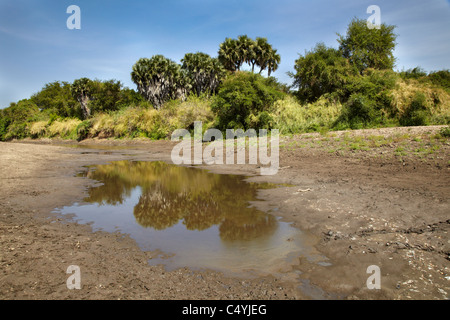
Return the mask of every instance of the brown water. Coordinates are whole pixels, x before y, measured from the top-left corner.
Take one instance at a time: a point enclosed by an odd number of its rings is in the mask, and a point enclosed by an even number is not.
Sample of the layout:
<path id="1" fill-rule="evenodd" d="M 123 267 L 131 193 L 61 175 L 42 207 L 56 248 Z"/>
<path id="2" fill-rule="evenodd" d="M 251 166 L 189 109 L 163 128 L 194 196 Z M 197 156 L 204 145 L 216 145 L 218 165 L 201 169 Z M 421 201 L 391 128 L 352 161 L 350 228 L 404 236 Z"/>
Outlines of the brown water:
<path id="1" fill-rule="evenodd" d="M 268 213 L 260 211 L 249 204 L 258 201 L 258 189 L 282 187 L 274 184 L 245 182 L 243 176 L 214 174 L 206 170 L 171 165 L 163 162 L 142 162 L 120 161 L 104 165 L 92 166 L 80 175 L 101 182 L 101 185 L 89 189 L 89 196 L 81 203 L 58 210 L 64 214 L 74 214 L 74 219 L 81 223 L 91 223 L 94 230 L 117 231 L 130 235 L 143 250 L 162 252 L 148 262 L 153 265 L 162 264 L 169 270 L 181 267 L 196 269 L 207 268 L 237 275 L 262 274 L 276 273 L 294 263 L 300 255 L 320 263 L 325 263 L 326 258 L 316 255 L 313 250 L 306 245 L 305 236 L 302 232 Z"/>

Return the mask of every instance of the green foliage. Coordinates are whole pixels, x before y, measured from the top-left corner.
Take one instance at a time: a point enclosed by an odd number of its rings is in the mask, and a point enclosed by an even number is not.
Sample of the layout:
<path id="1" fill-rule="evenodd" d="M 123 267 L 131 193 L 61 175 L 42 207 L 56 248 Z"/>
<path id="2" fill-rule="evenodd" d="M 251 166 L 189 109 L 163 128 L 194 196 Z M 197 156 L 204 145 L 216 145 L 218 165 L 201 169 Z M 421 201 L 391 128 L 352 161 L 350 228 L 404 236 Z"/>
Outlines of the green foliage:
<path id="1" fill-rule="evenodd" d="M 225 70 L 217 58 L 212 58 L 204 53 L 198 52 L 196 53 L 187 53 L 181 61 L 182 63 L 181 68 L 186 71 L 189 80 L 193 90 L 197 96 L 204 94 L 212 94 L 216 92 L 225 75 Z"/>
<path id="2" fill-rule="evenodd" d="M 346 123 L 350 128 L 355 129 L 364 127 L 373 122 L 380 117 L 380 111 L 376 107 L 376 105 L 374 101 L 365 95 L 361 93 L 353 93 L 347 102 L 344 106 L 343 113 L 337 123 Z"/>
<path id="3" fill-rule="evenodd" d="M 76 111 L 77 101 L 71 94 L 71 86 L 69 83 L 56 81 L 51 83 L 46 84 L 39 92 L 35 94 L 29 99 L 34 102 L 42 112 L 49 115 L 53 114 L 62 117 L 72 117 L 77 115 Z"/>
<path id="4" fill-rule="evenodd" d="M 259 74 L 264 70 L 268 71 L 269 78 L 272 73 L 277 70 L 281 60 L 280 56 L 274 48 L 268 43 L 266 38 L 258 37 L 254 40 L 245 35 L 241 35 L 236 39 L 226 38 L 224 42 L 220 45 L 218 53 L 218 59 L 226 69 L 233 72 L 240 71 L 243 64 L 248 63 L 252 68 L 252 73 L 257 65 L 260 69 Z"/>
<path id="5" fill-rule="evenodd" d="M 369 29 L 367 25 L 367 21 L 363 19 L 353 19 L 349 25 L 345 36 L 338 34 L 339 48 L 345 58 L 349 59 L 350 63 L 356 67 L 361 73 L 368 68 L 381 69 L 391 69 L 394 67 L 395 59 L 393 52 L 395 48 L 397 35 L 394 32 L 395 26 L 391 26 L 383 24 L 378 28 Z"/>
<path id="6" fill-rule="evenodd" d="M 450 126 L 448 126 L 443 128 L 442 128 L 439 133 L 442 137 L 449 138 L 450 138 Z"/>
<path id="7" fill-rule="evenodd" d="M 92 127 L 92 121 L 90 120 L 83 120 L 76 128 L 77 140 L 80 141 L 85 139 L 88 137 L 90 128 Z"/>
<path id="8" fill-rule="evenodd" d="M 186 72 L 183 72 L 180 65 L 162 55 L 156 55 L 151 58 L 142 58 L 137 61 L 133 67 L 131 75 L 132 80 L 137 86 L 139 93 L 157 109 L 159 109 L 163 104 L 171 99 L 185 98 L 190 89 L 189 82 Z"/>
<path id="9" fill-rule="evenodd" d="M 440 86 L 448 91 L 450 90 L 450 70 L 442 70 L 440 71 L 432 72 L 428 75 L 428 79 L 434 84 Z"/>
<path id="10" fill-rule="evenodd" d="M 7 133 L 8 127 L 10 125 L 11 119 L 7 117 L 4 113 L 4 110 L 0 110 L 0 141 L 4 141 L 6 133 Z"/>
<path id="11" fill-rule="evenodd" d="M 96 80 L 92 82 L 92 86 L 90 94 L 90 98 L 89 107 L 91 108 L 91 112 L 94 113 L 104 111 L 111 111 L 118 110 L 120 105 L 122 85 L 120 81 L 112 80 L 106 81 L 102 81 Z"/>
<path id="12" fill-rule="evenodd" d="M 289 95 L 284 98 L 275 102 L 271 115 L 273 119 L 273 127 L 279 129 L 281 134 L 292 134 L 305 132 L 329 130 L 342 112 L 342 106 L 340 102 L 332 101 L 324 97 L 323 97 L 312 103 L 302 104 L 292 96 Z"/>
<path id="13" fill-rule="evenodd" d="M 260 115 L 263 111 L 270 112 L 274 102 L 284 97 L 284 93 L 271 86 L 269 81 L 257 74 L 253 74 L 248 72 L 238 72 L 225 80 L 214 100 L 212 107 L 213 112 L 217 114 L 217 128 L 221 130 L 230 129 L 237 129 L 239 128 L 246 129 L 250 128 L 255 129 L 264 128 L 260 125 L 267 125 L 269 121 L 267 115 Z M 256 124 L 259 127 L 251 127 Z"/>
<path id="14" fill-rule="evenodd" d="M 420 67 L 415 67 L 415 68 L 400 72 L 399 75 L 402 79 L 406 80 L 407 79 L 418 79 L 426 77 L 427 75 L 426 71 Z"/>
<path id="15" fill-rule="evenodd" d="M 421 126 L 429 124 L 429 118 L 430 114 L 426 104 L 426 98 L 424 94 L 420 92 L 417 92 L 414 97 L 409 106 L 404 113 L 400 118 L 400 124 L 404 126 Z"/>
<path id="16" fill-rule="evenodd" d="M 326 47 L 323 43 L 319 43 L 312 51 L 306 52 L 304 56 L 300 56 L 295 62 L 295 67 L 296 74 L 289 74 L 294 80 L 293 86 L 298 88 L 298 96 L 301 101 L 313 102 L 320 98 L 323 94 L 337 92 L 338 95 L 342 95 L 342 90 L 349 76 L 356 73 L 350 65 L 347 59 L 345 59 L 339 51 L 333 48 Z"/>
<path id="17" fill-rule="evenodd" d="M 91 110 L 89 106 L 89 103 L 91 99 L 92 93 L 94 90 L 94 82 L 87 78 L 81 78 L 74 81 L 71 86 L 71 91 L 72 95 L 80 104 L 81 109 L 82 113 L 82 118 L 85 119 L 89 118 L 91 114 Z"/>
<path id="18" fill-rule="evenodd" d="M 0 136 L 2 140 L 22 139 L 28 136 L 29 132 L 27 126 L 27 122 L 34 120 L 39 111 L 38 107 L 29 99 L 25 99 L 15 103 L 11 103 L 10 107 L 2 110 L 2 115 L 0 123 Z"/>
<path id="19" fill-rule="evenodd" d="M 357 74 L 347 78 L 347 82 L 344 86 L 342 91 L 344 92 L 345 100 L 349 99 L 353 94 L 361 94 L 363 95 L 375 103 L 379 109 L 386 108 L 386 110 L 390 110 L 391 104 L 391 98 L 389 95 L 389 91 L 393 89 L 395 86 L 397 79 L 395 72 L 388 70 L 382 70 L 366 69 L 362 75 Z"/>

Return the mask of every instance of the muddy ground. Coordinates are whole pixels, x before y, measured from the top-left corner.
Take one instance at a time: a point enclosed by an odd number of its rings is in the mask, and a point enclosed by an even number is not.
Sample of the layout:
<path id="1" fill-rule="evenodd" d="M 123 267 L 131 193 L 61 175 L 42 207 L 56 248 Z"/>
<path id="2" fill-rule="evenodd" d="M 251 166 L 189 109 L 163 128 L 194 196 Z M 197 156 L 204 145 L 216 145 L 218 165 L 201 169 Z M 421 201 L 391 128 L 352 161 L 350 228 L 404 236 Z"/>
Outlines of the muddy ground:
<path id="1" fill-rule="evenodd" d="M 320 134 L 309 134 L 280 138 L 280 170 L 276 176 L 260 176 L 257 165 L 238 165 L 206 166 L 211 172 L 250 175 L 250 180 L 288 183 L 295 186 L 260 191 L 260 198 L 267 200 L 259 205 L 262 210 L 268 210 L 306 233 L 313 249 L 328 258 L 331 265 L 322 265 L 299 256 L 287 272 L 297 274 L 297 279 L 266 276 L 249 279 L 229 277 L 213 270 L 193 271 L 186 268 L 168 272 L 161 266 L 149 266 L 148 261 L 154 253 L 141 251 L 135 242 L 126 235 L 92 230 L 89 225 L 78 224 L 51 212 L 55 209 L 81 201 L 95 181 L 75 176 L 84 166 L 125 159 L 146 161 L 161 160 L 170 162 L 170 153 L 175 143 L 170 141 L 122 140 L 88 140 L 78 143 L 78 148 L 57 145 L 77 143 L 66 141 L 19 141 L 0 144 L 0 299 L 315 299 L 448 299 L 450 294 L 450 239 L 448 233 L 450 229 L 450 144 L 448 139 L 433 138 L 440 127 L 398 128 Z M 82 289 L 68 290 L 66 269 L 71 265 L 78 265 L 81 270 Z M 370 275 L 366 268 L 377 265 L 381 272 L 381 289 L 368 289 L 366 282 Z M 110 146 L 120 146 L 124 149 L 106 149 Z"/>

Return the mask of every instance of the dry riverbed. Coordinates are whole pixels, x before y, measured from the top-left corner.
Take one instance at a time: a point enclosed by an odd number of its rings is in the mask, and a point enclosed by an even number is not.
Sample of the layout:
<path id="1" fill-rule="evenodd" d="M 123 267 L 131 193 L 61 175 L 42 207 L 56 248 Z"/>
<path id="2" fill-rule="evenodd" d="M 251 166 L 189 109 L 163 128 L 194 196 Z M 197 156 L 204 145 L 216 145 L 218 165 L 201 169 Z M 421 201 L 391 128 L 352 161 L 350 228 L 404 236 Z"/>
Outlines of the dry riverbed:
<path id="1" fill-rule="evenodd" d="M 438 134 L 440 127 L 416 127 L 300 135 L 280 138 L 280 170 L 275 176 L 259 176 L 259 167 L 254 165 L 204 166 L 213 172 L 248 175 L 252 181 L 265 181 L 294 185 L 273 189 L 261 190 L 259 196 L 267 201 L 257 203 L 260 208 L 282 218 L 308 235 L 308 245 L 318 254 L 327 257 L 328 264 L 320 264 L 305 257 L 296 257 L 289 267 L 283 266 L 286 277 L 268 275 L 252 278 L 231 277 L 212 270 L 194 271 L 187 268 L 168 271 L 162 266 L 149 266 L 148 261 L 154 253 L 142 251 L 130 237 L 121 233 L 93 232 L 90 226 L 72 222 L 51 211 L 84 199 L 88 187 L 97 182 L 75 176 L 85 165 L 102 164 L 118 160 L 154 161 L 159 160 L 170 162 L 170 153 L 175 143 L 169 141 L 125 140 L 87 140 L 80 143 L 64 141 L 18 141 L 11 143 L 0 143 L 0 299 L 316 299 L 448 299 L 450 294 L 450 240 L 448 234 L 450 227 L 450 142 Z M 66 268 L 71 265 L 79 265 L 82 273 L 82 290 L 68 290 Z M 367 267 L 377 265 L 381 272 L 381 290 L 368 290 L 366 283 L 368 278 Z M 76 148 L 59 144 L 77 144 Z"/>

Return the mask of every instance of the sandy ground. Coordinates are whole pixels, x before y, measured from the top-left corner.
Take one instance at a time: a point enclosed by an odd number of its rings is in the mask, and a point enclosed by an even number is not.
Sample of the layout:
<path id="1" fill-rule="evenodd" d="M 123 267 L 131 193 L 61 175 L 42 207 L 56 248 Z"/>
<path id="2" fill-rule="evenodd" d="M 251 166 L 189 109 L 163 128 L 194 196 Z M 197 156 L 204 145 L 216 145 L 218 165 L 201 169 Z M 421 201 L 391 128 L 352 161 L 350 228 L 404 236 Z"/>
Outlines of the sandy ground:
<path id="1" fill-rule="evenodd" d="M 450 241 L 449 237 L 450 149 L 448 140 L 428 159 L 405 155 L 400 158 L 394 154 L 397 142 L 378 148 L 345 152 L 333 151 L 331 143 L 318 134 L 281 138 L 280 170 L 276 176 L 260 176 L 258 165 L 206 166 L 211 172 L 251 175 L 251 180 L 288 183 L 295 186 L 260 191 L 260 198 L 267 200 L 259 204 L 262 210 L 278 209 L 275 214 L 307 234 L 310 246 L 329 259 L 330 265 L 321 265 L 302 257 L 296 258 L 288 272 L 295 271 L 299 278 L 293 279 L 267 276 L 250 279 L 228 277 L 216 271 L 193 271 L 186 268 L 168 272 L 161 266 L 150 266 L 147 262 L 153 253 L 141 251 L 132 239 L 120 233 L 93 232 L 90 226 L 72 222 L 52 212 L 55 208 L 81 201 L 94 181 L 74 176 L 85 166 L 126 159 L 148 161 L 157 160 L 170 161 L 170 153 L 175 143 L 168 141 L 149 141 L 93 140 L 83 141 L 80 146 L 96 145 L 100 153 L 85 153 L 86 149 L 56 146 L 54 141 L 25 141 L 0 144 L 0 299 L 297 299 L 448 299 L 450 294 Z M 66 272 L 69 265 L 77 265 L 81 268 L 82 290 L 67 290 L 66 281 L 69 276 Z M 377 265 L 381 272 L 381 289 L 370 290 L 365 283 L 370 275 L 366 268 Z M 387 136 L 401 133 L 406 128 L 356 131 L 350 134 L 358 136 L 377 135 Z M 410 137 L 435 132 L 440 128 L 407 128 Z M 349 133 L 332 133 L 333 140 Z M 104 150 L 109 146 L 123 146 L 123 149 Z M 286 147 L 295 143 L 303 147 Z M 309 143 L 315 139 L 321 145 Z"/>

